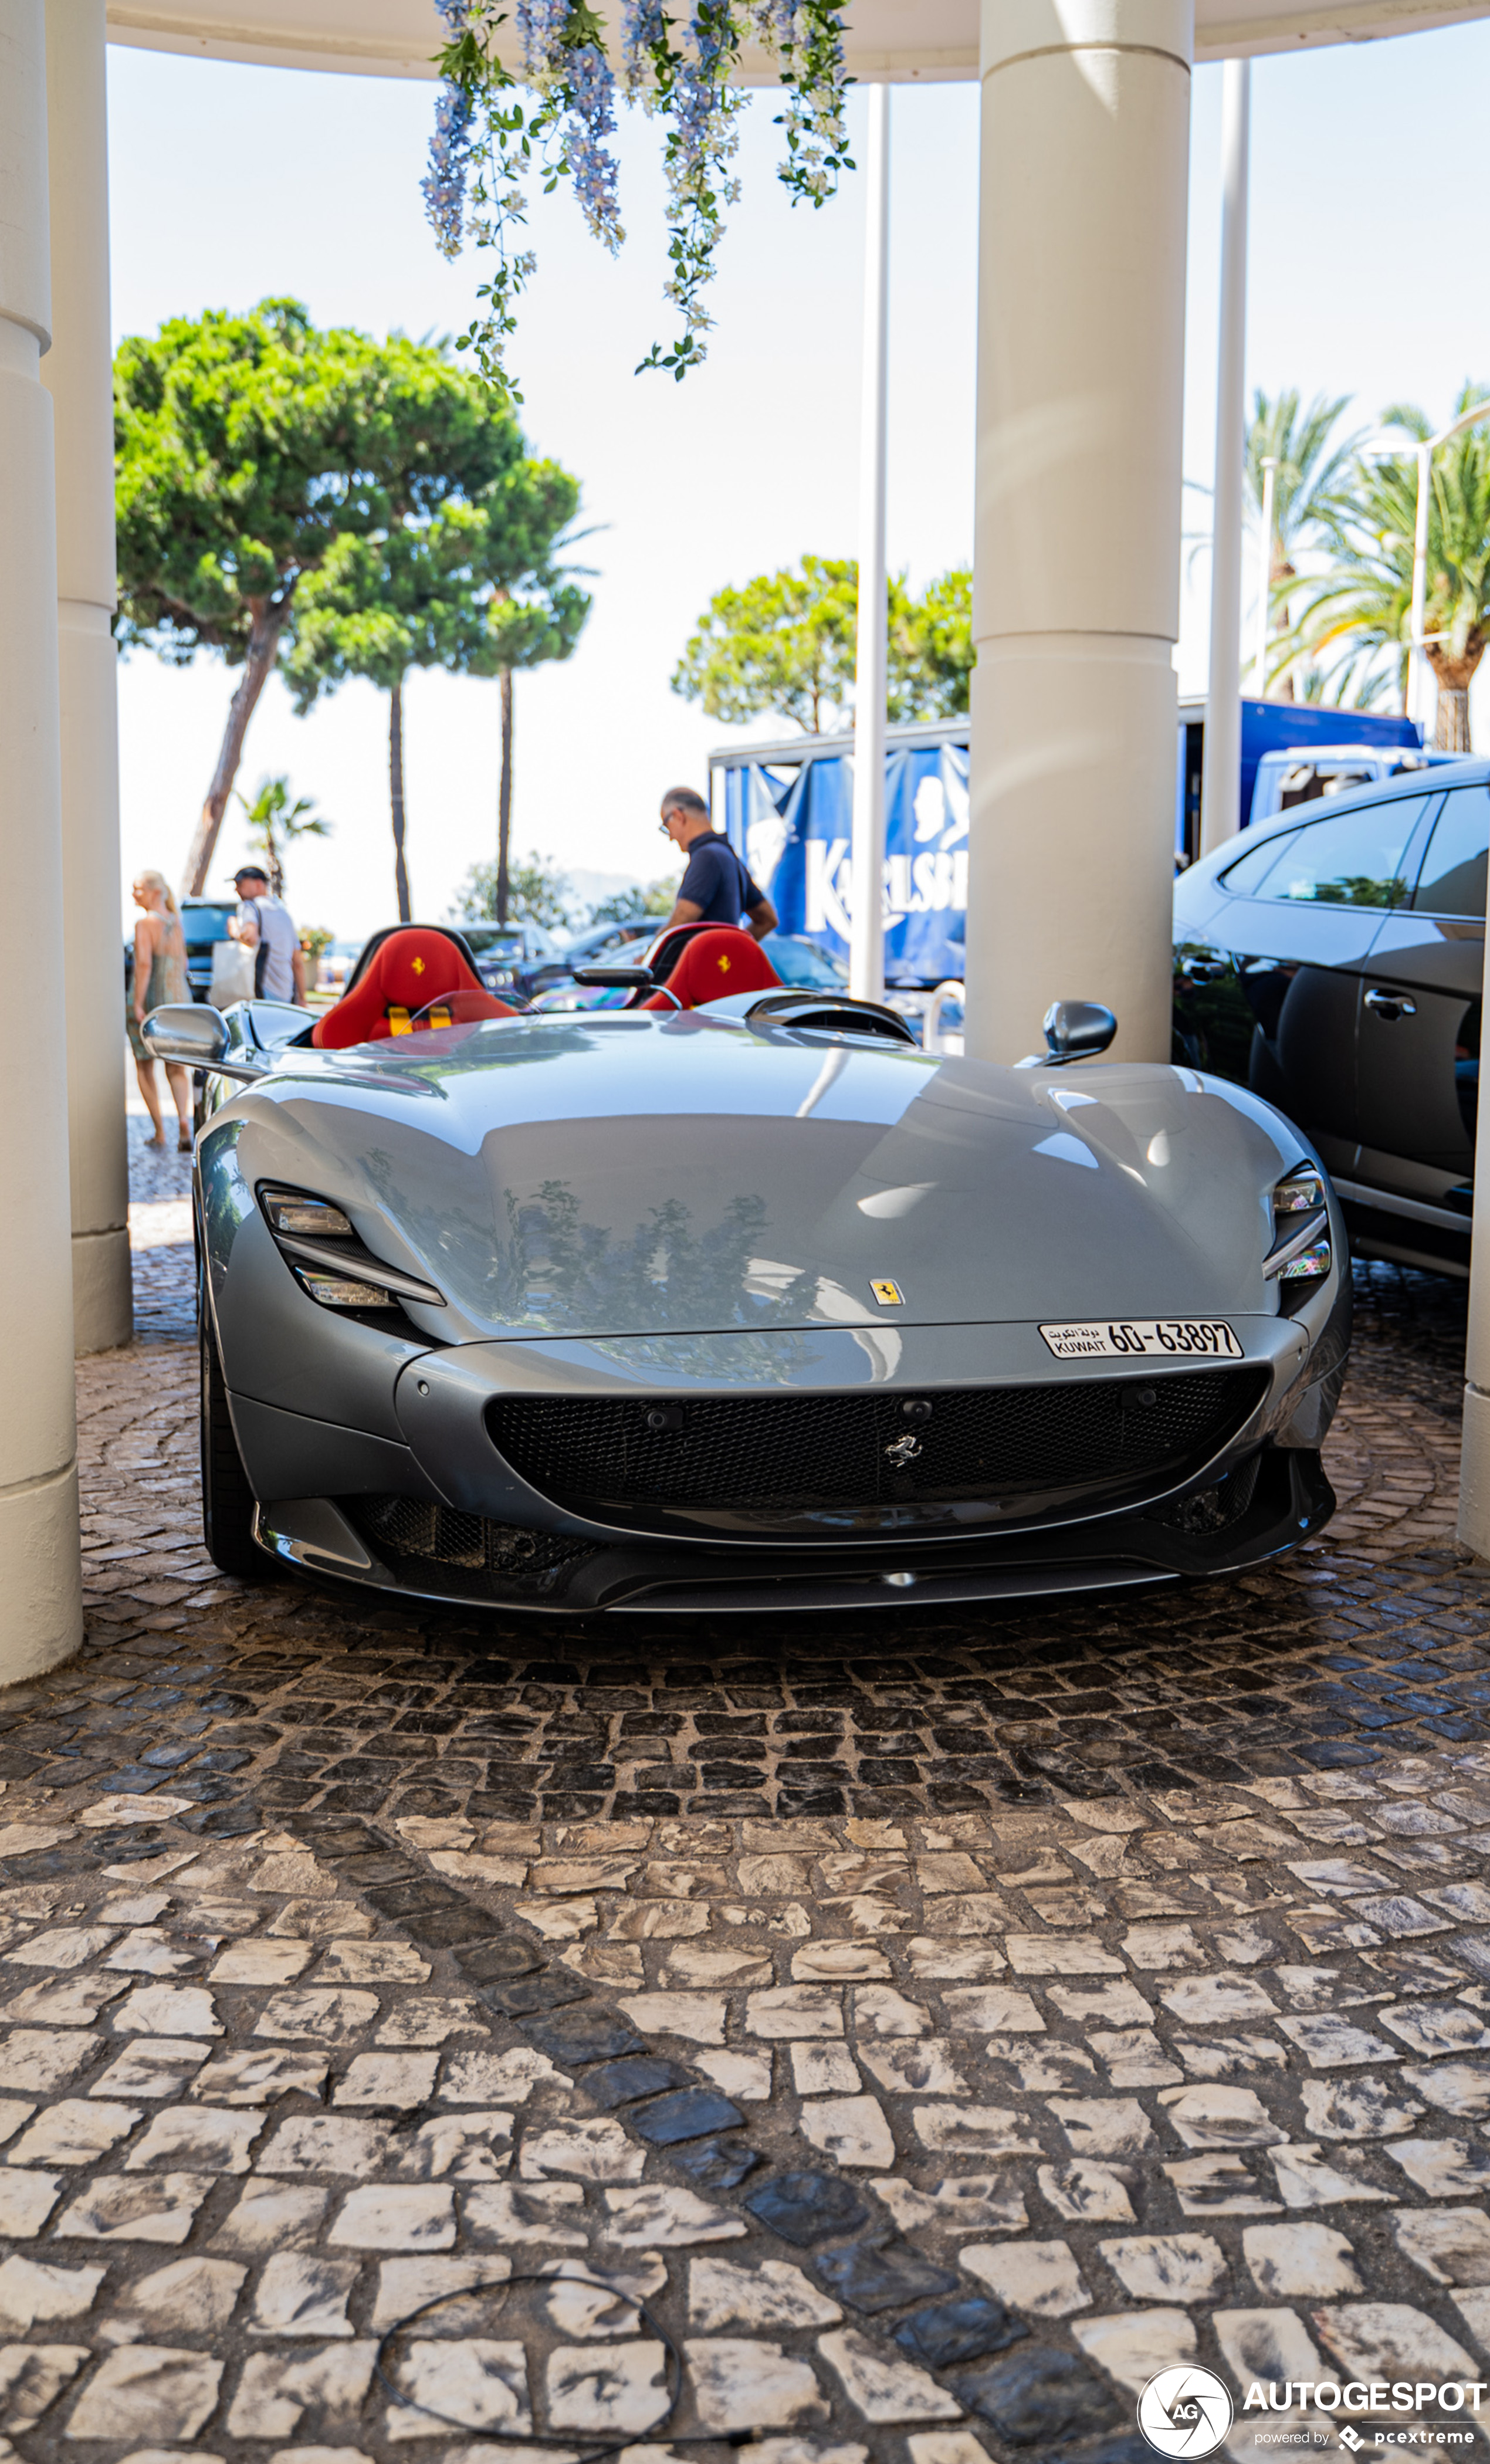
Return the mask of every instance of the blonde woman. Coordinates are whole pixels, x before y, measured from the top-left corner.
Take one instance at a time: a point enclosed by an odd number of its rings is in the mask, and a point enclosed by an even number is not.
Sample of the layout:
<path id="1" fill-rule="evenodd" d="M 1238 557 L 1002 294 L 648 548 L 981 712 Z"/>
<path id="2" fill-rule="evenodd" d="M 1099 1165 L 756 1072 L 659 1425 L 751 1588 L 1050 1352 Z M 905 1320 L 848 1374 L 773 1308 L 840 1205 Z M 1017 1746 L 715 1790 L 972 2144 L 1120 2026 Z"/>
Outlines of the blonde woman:
<path id="1" fill-rule="evenodd" d="M 151 869 L 136 877 L 132 892 L 136 905 L 143 911 L 136 927 L 132 998 L 125 1019 L 140 1089 L 155 1131 L 147 1145 L 161 1150 L 165 1144 L 154 1063 L 140 1032 L 147 1014 L 165 1004 L 185 1002 L 190 998 L 182 921 L 173 892 L 162 873 Z M 167 1082 L 179 1117 L 178 1152 L 189 1153 L 192 1145 L 189 1072 L 179 1065 L 165 1064 Z"/>

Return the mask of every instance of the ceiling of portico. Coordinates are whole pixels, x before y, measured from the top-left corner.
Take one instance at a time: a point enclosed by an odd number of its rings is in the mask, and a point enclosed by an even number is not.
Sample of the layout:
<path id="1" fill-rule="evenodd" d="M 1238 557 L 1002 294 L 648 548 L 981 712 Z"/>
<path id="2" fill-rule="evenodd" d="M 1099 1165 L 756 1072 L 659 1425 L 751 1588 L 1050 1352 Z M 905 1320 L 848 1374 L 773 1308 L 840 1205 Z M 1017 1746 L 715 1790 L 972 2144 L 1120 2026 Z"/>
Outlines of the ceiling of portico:
<path id="1" fill-rule="evenodd" d="M 109 39 L 120 43 L 208 57 L 395 77 L 429 77 L 442 28 L 433 0 L 107 0 Z M 1196 57 L 1202 60 L 1369 39 L 1435 28 L 1490 14 L 1490 0 L 1196 0 Z M 852 0 L 847 18 L 847 55 L 852 73 L 861 79 L 965 80 L 977 73 L 979 0 Z M 769 82 L 768 66 L 758 54 L 743 63 L 748 82 Z M 601 0 L 601 15 L 615 15 L 614 0 Z"/>

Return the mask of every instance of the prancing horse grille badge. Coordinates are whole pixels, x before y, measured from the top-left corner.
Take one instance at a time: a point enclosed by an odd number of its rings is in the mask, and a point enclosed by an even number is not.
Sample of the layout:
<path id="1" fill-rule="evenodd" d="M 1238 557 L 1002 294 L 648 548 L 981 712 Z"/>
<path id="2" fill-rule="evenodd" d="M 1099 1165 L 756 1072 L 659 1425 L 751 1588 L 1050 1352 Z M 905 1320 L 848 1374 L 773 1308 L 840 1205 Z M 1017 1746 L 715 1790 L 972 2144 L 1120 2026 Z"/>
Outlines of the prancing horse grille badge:
<path id="1" fill-rule="evenodd" d="M 905 1434 L 888 1443 L 884 1450 L 888 1461 L 898 1469 L 904 1469 L 923 1452 L 922 1441 L 913 1435 Z"/>
<path id="2" fill-rule="evenodd" d="M 871 1290 L 876 1301 L 883 1307 L 898 1307 L 904 1305 L 904 1295 L 898 1284 L 888 1279 L 871 1279 Z"/>

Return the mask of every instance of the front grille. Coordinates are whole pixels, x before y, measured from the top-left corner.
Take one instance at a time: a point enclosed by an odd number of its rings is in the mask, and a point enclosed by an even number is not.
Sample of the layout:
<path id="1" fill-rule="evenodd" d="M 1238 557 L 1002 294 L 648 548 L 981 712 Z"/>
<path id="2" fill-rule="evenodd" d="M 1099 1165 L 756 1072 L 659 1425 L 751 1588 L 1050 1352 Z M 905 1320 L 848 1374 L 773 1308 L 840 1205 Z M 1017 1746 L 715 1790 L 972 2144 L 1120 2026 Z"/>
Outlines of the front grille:
<path id="1" fill-rule="evenodd" d="M 605 1520 L 780 1529 L 802 1522 L 856 1529 L 975 1522 L 984 1507 L 990 1515 L 1041 1511 L 1073 1499 L 1151 1493 L 1204 1463 L 1246 1419 L 1266 1389 L 1266 1370 L 1246 1368 L 947 1392 L 691 1397 L 672 1403 L 625 1397 L 505 1397 L 488 1406 L 488 1431 L 506 1462 L 538 1491 L 572 1509 Z"/>
<path id="2" fill-rule="evenodd" d="M 552 1592 L 567 1569 L 594 1553 L 590 1544 L 544 1531 L 505 1525 L 442 1506 L 395 1495 L 372 1495 L 346 1502 L 352 1518 L 397 1572 L 407 1571 L 412 1578 L 442 1569 L 441 1587 L 478 1595 L 502 1594 L 539 1596 Z"/>

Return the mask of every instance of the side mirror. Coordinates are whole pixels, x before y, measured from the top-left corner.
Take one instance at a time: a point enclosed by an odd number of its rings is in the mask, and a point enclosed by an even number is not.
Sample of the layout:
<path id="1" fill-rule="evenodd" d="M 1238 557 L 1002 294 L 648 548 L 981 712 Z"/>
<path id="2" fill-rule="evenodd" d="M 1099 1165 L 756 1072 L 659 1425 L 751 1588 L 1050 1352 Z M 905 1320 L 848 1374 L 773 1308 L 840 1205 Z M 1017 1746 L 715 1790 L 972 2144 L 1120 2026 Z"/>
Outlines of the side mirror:
<path id="1" fill-rule="evenodd" d="M 230 1040 L 223 1015 L 207 1004 L 164 1004 L 148 1015 L 140 1032 L 151 1058 L 202 1072 L 211 1071 L 242 1083 L 255 1083 L 267 1074 L 269 1063 L 249 1061 L 241 1050 L 238 1059 L 226 1059 Z"/>
<path id="2" fill-rule="evenodd" d="M 636 989 L 652 987 L 654 979 L 648 967 L 598 964 L 579 967 L 573 971 L 573 980 L 583 986 L 592 987 Z"/>
<path id="3" fill-rule="evenodd" d="M 210 1068 L 227 1052 L 229 1041 L 226 1021 L 216 1009 L 193 1002 L 161 1005 L 147 1016 L 141 1030 L 142 1040 L 154 1059 L 200 1069 Z"/>
<path id="4" fill-rule="evenodd" d="M 1042 1021 L 1046 1045 L 1045 1066 L 1061 1066 L 1080 1059 L 1094 1057 L 1107 1049 L 1116 1035 L 1118 1023 L 1114 1014 L 1105 1005 L 1084 1001 L 1054 1001 Z"/>

